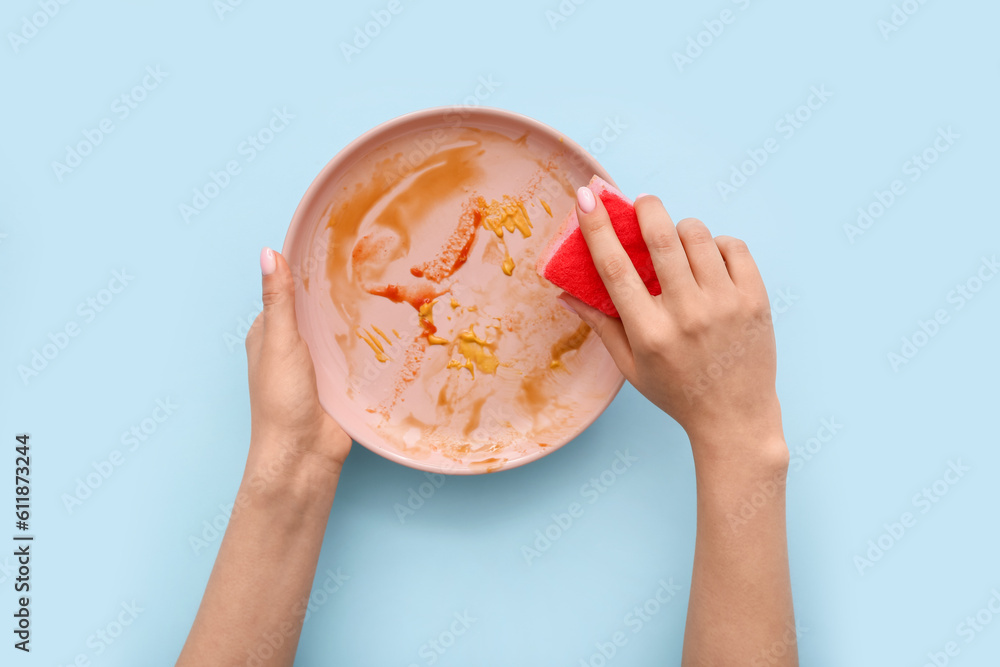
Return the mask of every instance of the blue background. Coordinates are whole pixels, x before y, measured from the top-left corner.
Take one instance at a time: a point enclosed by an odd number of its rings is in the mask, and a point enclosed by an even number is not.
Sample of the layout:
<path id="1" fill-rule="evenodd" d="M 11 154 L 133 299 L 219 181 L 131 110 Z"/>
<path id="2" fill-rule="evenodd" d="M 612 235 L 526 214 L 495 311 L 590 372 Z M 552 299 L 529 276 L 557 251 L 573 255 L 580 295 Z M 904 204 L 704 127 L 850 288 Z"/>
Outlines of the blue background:
<path id="1" fill-rule="evenodd" d="M 995 207 L 1000 144 L 996 117 L 1000 5 L 983 1 L 929 2 L 888 36 L 878 29 L 894 12 L 891 1 L 563 2 L 540 2 L 410 2 L 349 62 L 340 49 L 387 3 L 245 2 L 220 16 L 210 0 L 163 3 L 70 2 L 21 44 L 10 43 L 39 9 L 38 1 L 14 0 L 2 9 L 3 157 L 0 174 L 0 264 L 3 268 L 2 467 L 11 470 L 15 432 L 32 433 L 34 652 L 24 657 L 4 640 L 2 664 L 67 665 L 82 653 L 96 665 L 173 664 L 189 629 L 219 544 L 210 526 L 223 524 L 241 475 L 250 432 L 242 335 L 259 306 L 259 248 L 281 245 L 291 214 L 315 174 L 350 140 L 379 122 L 424 107 L 475 102 L 515 110 L 550 124 L 590 149 L 628 194 L 658 193 L 675 217 L 699 216 L 716 232 L 746 238 L 782 311 L 775 313 L 786 436 L 794 456 L 788 494 L 790 557 L 803 665 L 920 665 L 955 640 L 961 665 L 997 664 L 1000 618 L 968 637 L 957 627 L 1000 590 L 996 512 L 999 281 L 988 282 L 959 310 L 953 291 L 1000 249 Z M 338 569 L 349 579 L 310 613 L 296 664 L 429 665 L 425 644 L 448 630 L 456 612 L 477 619 L 435 663 L 441 665 L 599 665 L 596 645 L 623 629 L 629 639 L 609 665 L 678 665 L 693 552 L 695 499 L 690 448 L 679 427 L 627 385 L 606 413 L 578 440 L 534 464 L 495 475 L 449 479 L 413 514 L 400 519 L 396 510 L 427 478 L 356 447 L 350 456 L 329 524 L 316 584 Z M 189 223 L 178 211 L 228 160 L 239 160 L 241 172 Z M 725 202 L 716 184 L 773 136 L 780 148 Z M 852 244 L 844 229 L 898 178 L 906 192 Z M 574 501 L 585 513 L 530 565 L 521 552 Z M 106 117 L 115 129 L 61 181 L 52 167 Z M 240 142 L 267 125 L 275 107 L 295 117 L 252 162 L 239 152 Z M 634 633 L 624 618 L 671 578 L 682 590 Z M 727 8 L 734 19 L 693 61 L 679 68 L 673 57 Z M 580 490 L 626 450 L 639 460 L 591 504 Z M 889 358 L 941 308 L 949 318 L 906 364 L 893 368 Z M 949 127 L 960 137 L 913 183 L 904 166 Z M 157 66 L 168 75 L 123 119 L 111 105 Z M 790 138 L 775 125 L 806 102 L 814 85 L 833 93 Z M 35 377 L 18 371 L 70 322 L 80 329 Z M 91 321 L 78 307 L 123 270 L 134 278 Z M 117 449 L 124 461 L 78 506 L 64 500 Z M 178 406 L 133 452 L 120 438 L 154 414 L 157 398 Z M 943 477 L 950 460 L 970 469 L 924 512 L 913 496 Z M 143 611 L 100 655 L 95 637 L 133 600 Z M 13 611 L 11 559 L 0 559 L 0 611 Z M 868 568 L 856 563 L 880 537 L 893 546 Z M 899 540 L 882 535 L 906 511 L 917 521 Z M 609 122 L 627 126 L 611 142 L 597 142 Z M 825 418 L 841 425 L 833 437 L 821 429 Z"/>

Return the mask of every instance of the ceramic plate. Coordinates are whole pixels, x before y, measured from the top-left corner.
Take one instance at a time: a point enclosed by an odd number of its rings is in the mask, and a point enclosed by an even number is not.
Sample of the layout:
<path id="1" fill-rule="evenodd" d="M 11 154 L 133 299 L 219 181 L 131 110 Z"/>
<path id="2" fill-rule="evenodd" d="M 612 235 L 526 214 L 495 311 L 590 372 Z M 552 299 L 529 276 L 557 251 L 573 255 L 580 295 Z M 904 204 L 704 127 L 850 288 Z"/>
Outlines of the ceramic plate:
<path id="1" fill-rule="evenodd" d="M 575 204 L 575 189 L 596 174 L 611 182 L 603 168 L 581 147 L 548 126 L 512 112 L 476 107 L 445 107 L 410 113 L 374 128 L 344 148 L 315 178 L 295 213 L 282 249 L 296 275 L 296 308 L 300 329 L 314 358 L 321 404 L 358 443 L 385 457 L 416 469 L 449 474 L 477 474 L 509 468 L 535 460 L 574 439 L 609 405 L 624 381 L 599 338 L 555 300 L 560 291 L 535 273 L 535 258 Z"/>

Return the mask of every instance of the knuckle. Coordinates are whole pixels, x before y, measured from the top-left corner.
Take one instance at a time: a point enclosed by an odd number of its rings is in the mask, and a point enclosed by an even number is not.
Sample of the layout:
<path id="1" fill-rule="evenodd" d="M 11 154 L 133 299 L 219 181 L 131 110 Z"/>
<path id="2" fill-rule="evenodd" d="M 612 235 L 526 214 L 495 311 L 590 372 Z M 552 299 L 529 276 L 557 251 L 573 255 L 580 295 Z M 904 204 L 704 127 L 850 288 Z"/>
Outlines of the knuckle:
<path id="1" fill-rule="evenodd" d="M 633 205 L 636 211 L 638 216 L 643 216 L 648 215 L 653 211 L 663 207 L 661 200 L 656 195 L 644 195 L 644 196 L 634 201 Z"/>
<path id="2" fill-rule="evenodd" d="M 699 336 L 705 333 L 709 328 L 711 321 L 709 314 L 700 309 L 687 312 L 679 321 L 679 327 L 682 333 L 688 336 Z"/>
<path id="3" fill-rule="evenodd" d="M 695 218 L 687 218 L 680 221 L 677 225 L 678 235 L 683 239 L 685 243 L 696 245 L 708 243 L 714 241 L 708 229 L 703 222 Z"/>
<path id="4" fill-rule="evenodd" d="M 657 327 L 653 326 L 648 326 L 642 328 L 635 333 L 634 347 L 643 352 L 650 354 L 659 356 L 664 349 L 663 337 Z"/>
<path id="5" fill-rule="evenodd" d="M 745 311 L 742 303 L 737 294 L 733 294 L 724 298 L 720 301 L 719 308 L 720 314 L 729 322 L 742 318 Z"/>
<path id="6" fill-rule="evenodd" d="M 766 296 L 757 295 L 753 295 L 747 298 L 747 308 L 751 317 L 755 319 L 770 318 L 771 306 Z"/>
<path id="7" fill-rule="evenodd" d="M 277 289 L 265 289 L 262 293 L 262 302 L 265 307 L 274 305 L 280 302 L 283 296 L 281 291 Z"/>
<path id="8" fill-rule="evenodd" d="M 715 240 L 719 247 L 733 254 L 749 254 L 749 249 L 747 245 L 743 240 L 730 236 L 717 236 Z"/>
<path id="9" fill-rule="evenodd" d="M 771 322 L 772 318 L 772 309 L 770 304 L 766 299 L 762 299 L 752 305 L 752 315 L 754 320 L 767 324 Z"/>
<path id="10" fill-rule="evenodd" d="M 678 241 L 677 236 L 661 226 L 649 231 L 646 243 L 649 249 L 655 251 L 669 251 L 674 249 L 677 245 Z"/>
<path id="11" fill-rule="evenodd" d="M 616 255 L 606 259 L 602 264 L 602 272 L 605 279 L 611 282 L 620 282 L 624 280 L 631 266 L 631 262 L 620 256 Z"/>

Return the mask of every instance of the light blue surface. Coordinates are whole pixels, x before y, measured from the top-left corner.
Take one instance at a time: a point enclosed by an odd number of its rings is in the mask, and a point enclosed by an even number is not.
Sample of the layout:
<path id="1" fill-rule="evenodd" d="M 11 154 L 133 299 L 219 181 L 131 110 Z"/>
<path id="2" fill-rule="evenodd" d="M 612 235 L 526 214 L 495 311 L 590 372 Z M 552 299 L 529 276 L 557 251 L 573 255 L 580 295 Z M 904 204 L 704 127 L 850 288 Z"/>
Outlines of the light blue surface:
<path id="1" fill-rule="evenodd" d="M 210 0 L 165 3 L 70 2 L 15 51 L 8 34 L 0 51 L 4 95 L 0 204 L 4 370 L 0 468 L 9 485 L 15 432 L 29 431 L 33 448 L 33 653 L 15 652 L 6 622 L 0 664 L 68 665 L 81 653 L 98 666 L 172 664 L 189 628 L 219 544 L 191 547 L 234 497 L 247 451 L 249 414 L 240 324 L 257 311 L 259 247 L 280 246 L 294 207 L 317 172 L 345 143 L 377 123 L 414 109 L 466 101 L 484 78 L 498 84 L 481 102 L 531 115 L 589 146 L 627 193 L 659 193 L 675 217 L 701 216 L 715 233 L 742 236 L 752 247 L 773 297 L 786 293 L 792 305 L 776 316 L 785 429 L 791 448 L 805 447 L 828 418 L 843 426 L 793 466 L 788 498 L 791 565 L 803 665 L 921 665 L 952 640 L 962 651 L 952 664 L 994 666 L 1000 653 L 1000 618 L 971 635 L 957 627 L 1000 590 L 996 515 L 999 280 L 989 283 L 960 310 L 949 294 L 998 251 L 997 3 L 930 1 L 886 38 L 877 25 L 894 13 L 892 1 L 562 2 L 567 20 L 549 25 L 560 3 L 401 2 L 402 11 L 349 63 L 339 47 L 388 3 L 244 2 L 220 18 Z M 394 510 L 426 477 L 355 447 L 347 464 L 324 544 L 316 587 L 337 570 L 350 578 L 308 618 L 297 657 L 300 665 L 429 665 L 425 643 L 448 631 L 457 612 L 476 619 L 436 665 L 580 665 L 621 629 L 629 639 L 608 665 L 678 665 L 693 552 L 695 499 L 690 449 L 680 428 L 627 385 L 607 412 L 572 445 L 523 468 L 485 477 L 450 478 L 403 524 Z M 188 225 L 177 210 L 230 159 L 243 171 Z M 725 203 L 715 185 L 772 136 L 779 150 Z M 585 513 L 530 566 L 521 551 L 575 500 Z M 106 117 L 115 129 L 60 182 L 51 165 Z M 906 192 L 853 244 L 843 229 L 898 178 Z M 735 20 L 681 72 L 672 57 L 726 8 Z M 894 371 L 888 357 L 942 308 L 949 319 L 909 363 Z M 37 376 L 22 382 L 18 369 L 71 321 L 81 329 Z M 917 523 L 862 575 L 855 561 L 906 511 Z M 63 499 L 116 449 L 125 461 L 71 513 Z M 914 183 L 903 165 L 949 127 L 960 138 Z M 267 124 L 275 107 L 295 117 L 252 162 L 238 146 Z M 790 139 L 775 124 L 823 85 L 833 94 Z M 639 460 L 591 504 L 580 488 L 609 468 L 620 449 Z M 682 591 L 636 631 L 626 616 L 672 578 Z M 913 497 L 945 474 L 951 460 L 970 468 L 926 514 Z M 120 436 L 153 415 L 158 398 L 178 406 L 133 452 Z M 127 116 L 112 102 L 142 82 L 148 66 L 168 74 Z M 143 611 L 100 655 L 96 636 L 133 600 Z M 91 322 L 85 307 L 122 269 L 134 277 Z M 5 35 L 41 9 L 35 0 L 13 0 L 1 12 Z M 11 560 L 0 560 L 0 610 L 8 620 L 14 604 Z M 607 146 L 592 143 L 615 118 L 628 127 Z M 12 508 L 4 507 L 0 541 L 14 533 Z"/>

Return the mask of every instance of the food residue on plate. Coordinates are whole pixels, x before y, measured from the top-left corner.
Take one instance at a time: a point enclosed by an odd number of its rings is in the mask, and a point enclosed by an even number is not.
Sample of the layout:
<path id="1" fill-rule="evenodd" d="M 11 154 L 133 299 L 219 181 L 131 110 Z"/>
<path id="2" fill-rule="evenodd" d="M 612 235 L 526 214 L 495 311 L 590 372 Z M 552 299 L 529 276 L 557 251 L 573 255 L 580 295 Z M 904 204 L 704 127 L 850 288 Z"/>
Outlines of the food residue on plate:
<path id="1" fill-rule="evenodd" d="M 555 304 L 556 289 L 531 270 L 514 271 L 518 263 L 533 266 L 538 251 L 557 225 L 549 201 L 571 201 L 575 194 L 558 152 L 540 158 L 529 149 L 528 135 L 513 139 L 492 131 L 457 127 L 438 131 L 430 151 L 413 151 L 422 137 L 406 134 L 375 150 L 367 163 L 357 165 L 327 213 L 326 270 L 332 307 L 345 324 L 366 322 L 350 336 L 336 330 L 333 336 L 348 363 L 349 396 L 372 415 L 372 425 L 411 457 L 439 455 L 456 462 L 496 469 L 525 452 L 509 450 L 561 437 L 579 409 L 575 379 L 593 371 L 571 361 L 587 340 L 591 329 Z M 526 204 L 539 205 L 548 214 L 536 237 Z M 445 299 L 452 314 L 435 322 L 434 307 Z M 372 373 L 363 357 L 372 355 L 385 372 Z M 492 189 L 499 169 L 505 192 Z M 389 355 L 393 341 L 384 331 L 391 331 L 398 344 Z M 576 173 L 572 180 L 584 180 L 589 174 Z M 367 344 L 356 349 L 357 338 Z"/>

